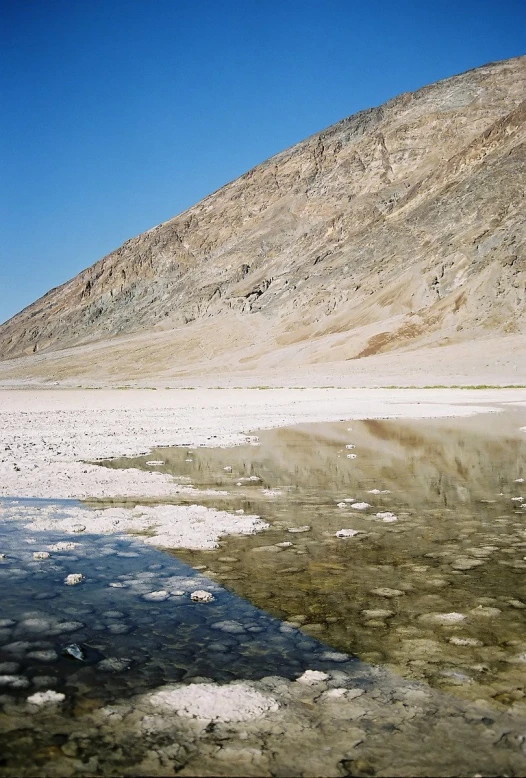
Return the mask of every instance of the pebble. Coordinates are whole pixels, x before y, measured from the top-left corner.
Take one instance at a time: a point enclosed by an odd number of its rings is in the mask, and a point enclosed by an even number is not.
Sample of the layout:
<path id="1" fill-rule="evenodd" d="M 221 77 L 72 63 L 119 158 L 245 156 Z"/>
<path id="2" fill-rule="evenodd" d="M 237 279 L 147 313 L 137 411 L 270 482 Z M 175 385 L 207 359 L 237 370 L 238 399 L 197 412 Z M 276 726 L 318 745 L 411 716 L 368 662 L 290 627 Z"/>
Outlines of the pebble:
<path id="1" fill-rule="evenodd" d="M 50 553 L 45 551 L 41 551 L 37 552 L 33 552 L 33 559 L 38 560 L 42 560 L 49 559 L 50 557 Z"/>
<path id="2" fill-rule="evenodd" d="M 335 537 L 342 538 L 349 537 L 353 537 L 361 533 L 360 532 L 360 531 L 352 529 L 340 529 L 335 533 Z"/>
<path id="3" fill-rule="evenodd" d="M 365 510 L 370 507 L 371 507 L 369 503 L 363 502 L 358 502 L 350 504 L 350 507 L 355 510 Z"/>

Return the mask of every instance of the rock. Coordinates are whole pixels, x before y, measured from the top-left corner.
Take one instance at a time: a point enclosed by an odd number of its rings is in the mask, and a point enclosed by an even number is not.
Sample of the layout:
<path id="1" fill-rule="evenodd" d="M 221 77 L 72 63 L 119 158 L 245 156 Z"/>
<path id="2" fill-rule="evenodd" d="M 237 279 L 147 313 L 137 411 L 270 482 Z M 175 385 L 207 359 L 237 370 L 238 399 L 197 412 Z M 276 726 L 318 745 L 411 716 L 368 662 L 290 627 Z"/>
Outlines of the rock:
<path id="1" fill-rule="evenodd" d="M 358 502 L 350 504 L 350 507 L 355 510 L 365 510 L 370 507 L 371 507 L 369 503 L 363 502 Z"/>
<path id="2" fill-rule="evenodd" d="M 101 660 L 97 665 L 97 669 L 103 672 L 119 672 L 127 670 L 130 668 L 132 663 L 130 659 L 124 658 L 120 658 L 112 657 Z"/>
<path id="3" fill-rule="evenodd" d="M 77 573 L 73 573 L 75 574 L 70 574 L 64 579 L 64 583 L 69 586 L 77 585 L 81 583 L 85 579 L 83 574 Z"/>
<path id="4" fill-rule="evenodd" d="M 470 611 L 470 615 L 477 617 L 488 618 L 494 618 L 500 616 L 502 612 L 500 609 L 493 607 L 486 607 L 481 605 L 471 610 Z"/>
<path id="5" fill-rule="evenodd" d="M 233 620 L 226 620 L 218 622 L 211 624 L 212 628 L 220 630 L 227 633 L 236 634 L 240 634 L 245 632 L 245 629 L 241 623 Z"/>
<path id="6" fill-rule="evenodd" d="M 360 531 L 352 529 L 340 529 L 335 533 L 335 537 L 341 538 L 352 537 L 356 536 L 356 535 L 360 534 Z"/>
<path id="7" fill-rule="evenodd" d="M 305 526 L 295 527 L 289 528 L 288 531 L 290 533 L 302 533 L 307 532 L 311 530 L 311 527 L 308 525 L 303 525 Z"/>
<path id="8" fill-rule="evenodd" d="M 73 659 L 77 661 L 87 661 L 87 655 L 84 649 L 79 645 L 74 643 L 66 646 L 62 649 L 62 655 L 68 658 Z"/>
<path id="9" fill-rule="evenodd" d="M 324 651 L 321 656 L 321 659 L 325 661 L 338 662 L 342 662 L 350 660 L 350 655 L 344 653 L 333 651 Z"/>
<path id="10" fill-rule="evenodd" d="M 34 552 L 33 555 L 33 559 L 38 560 L 45 560 L 50 558 L 50 552 L 40 551 L 38 552 Z"/>
<path id="11" fill-rule="evenodd" d="M 49 663 L 56 661 L 58 658 L 58 654 L 52 649 L 47 650 L 39 650 L 28 652 L 26 656 L 29 659 L 35 659 L 42 662 Z"/>
<path id="12" fill-rule="evenodd" d="M 371 593 L 375 595 L 387 598 L 393 598 L 405 595 L 405 592 L 400 590 L 384 587 L 386 588 L 379 588 L 371 590 Z"/>
<path id="13" fill-rule="evenodd" d="M 204 603 L 208 603 L 214 601 L 214 596 L 210 592 L 203 590 L 197 590 L 191 593 L 191 600 L 195 602 Z"/>
<path id="14" fill-rule="evenodd" d="M 30 684 L 28 679 L 23 676 L 8 674 L 0 675 L 0 687 L 6 687 L 10 688 L 15 689 L 27 688 Z"/>
<path id="15" fill-rule="evenodd" d="M 484 564 L 484 561 L 479 559 L 473 559 L 462 557 L 455 560 L 450 566 L 455 570 L 469 570 L 478 566 Z"/>
<path id="16" fill-rule="evenodd" d="M 445 626 L 453 624 L 457 624 L 465 620 L 466 616 L 463 614 L 455 612 L 451 612 L 449 613 L 429 613 L 421 615 L 418 620 L 424 622 L 436 623 Z"/>
<path id="17" fill-rule="evenodd" d="M 381 619 L 388 618 L 394 615 L 394 611 L 383 609 L 373 609 L 369 610 L 364 610 L 360 613 L 367 619 Z"/>
<path id="18" fill-rule="evenodd" d="M 454 636 L 449 638 L 449 642 L 454 645 L 461 646 L 474 647 L 483 646 L 482 642 L 475 638 Z"/>

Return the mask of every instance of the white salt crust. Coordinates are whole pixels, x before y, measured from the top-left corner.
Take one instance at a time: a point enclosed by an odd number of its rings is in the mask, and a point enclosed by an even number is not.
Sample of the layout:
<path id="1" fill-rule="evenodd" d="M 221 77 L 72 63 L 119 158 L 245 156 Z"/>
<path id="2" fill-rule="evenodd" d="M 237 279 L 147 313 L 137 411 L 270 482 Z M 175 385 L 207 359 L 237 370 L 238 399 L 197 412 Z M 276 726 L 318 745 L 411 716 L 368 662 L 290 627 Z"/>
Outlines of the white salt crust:
<path id="1" fill-rule="evenodd" d="M 272 696 L 263 694 L 255 689 L 250 684 L 242 682 L 223 685 L 212 683 L 197 683 L 179 687 L 166 687 L 152 694 L 146 696 L 145 700 L 151 707 L 172 711 L 180 716 L 194 718 L 206 721 L 235 722 L 244 721 L 261 716 L 270 711 L 277 711 L 279 706 L 277 700 Z"/>

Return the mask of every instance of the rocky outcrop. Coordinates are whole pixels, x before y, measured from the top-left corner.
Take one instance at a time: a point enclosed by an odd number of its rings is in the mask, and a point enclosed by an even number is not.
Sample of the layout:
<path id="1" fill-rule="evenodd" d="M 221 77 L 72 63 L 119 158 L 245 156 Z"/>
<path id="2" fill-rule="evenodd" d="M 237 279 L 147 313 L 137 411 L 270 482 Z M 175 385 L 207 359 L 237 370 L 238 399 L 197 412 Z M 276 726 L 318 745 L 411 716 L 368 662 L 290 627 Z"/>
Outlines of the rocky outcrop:
<path id="1" fill-rule="evenodd" d="M 526 325 L 526 242 L 524 184 L 526 177 L 526 57 L 488 65 L 391 100 L 383 106 L 358 113 L 268 160 L 176 217 L 131 240 L 59 288 L 54 289 L 0 327 L 0 358 L 5 359 L 71 347 L 141 333 L 142 350 L 147 349 L 144 332 L 161 333 L 166 343 L 173 332 L 174 351 L 184 335 L 200 339 L 195 324 L 210 321 L 207 338 L 229 320 L 245 335 L 245 345 L 257 360 L 263 353 L 310 343 L 308 360 L 354 359 L 388 351 L 457 342 L 498 333 L 522 333 Z M 189 353 L 180 359 L 196 359 Z"/>

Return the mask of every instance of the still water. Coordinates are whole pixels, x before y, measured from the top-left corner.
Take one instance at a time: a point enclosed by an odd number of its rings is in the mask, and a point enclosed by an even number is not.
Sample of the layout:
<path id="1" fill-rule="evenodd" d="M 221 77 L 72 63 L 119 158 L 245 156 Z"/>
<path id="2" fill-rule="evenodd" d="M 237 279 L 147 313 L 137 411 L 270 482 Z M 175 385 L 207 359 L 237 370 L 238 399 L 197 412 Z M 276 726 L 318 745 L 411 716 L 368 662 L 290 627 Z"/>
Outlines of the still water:
<path id="1" fill-rule="evenodd" d="M 526 439 L 524 411 L 456 419 L 425 421 L 374 420 L 312 425 L 258 432 L 260 444 L 229 449 L 189 448 L 158 449 L 142 459 L 113 461 L 110 466 L 136 466 L 172 474 L 185 483 L 228 490 L 228 497 L 213 499 L 214 506 L 260 514 L 272 528 L 252 536 L 224 537 L 217 551 L 178 551 L 176 555 L 250 602 L 344 652 L 351 652 L 367 662 L 387 665 L 406 677 L 421 680 L 465 698 L 491 700 L 498 706 L 525 711 L 526 607 Z M 346 537 L 335 537 L 338 530 L 355 530 Z M 160 460 L 162 465 L 145 465 Z"/>
<path id="2" fill-rule="evenodd" d="M 167 684 L 296 679 L 307 669 L 328 671 L 333 685 L 359 690 L 370 702 L 351 714 L 362 717 L 359 731 L 346 720 L 336 727 L 337 707 L 317 724 L 323 737 L 344 743 L 355 733 L 364 757 L 332 762 L 313 731 L 291 729 L 291 739 L 306 738 L 299 751 L 282 746 L 305 775 L 476 774 L 469 755 L 476 751 L 480 773 L 521 775 L 525 756 L 522 736 L 508 733 L 526 711 L 525 683 L 526 649 L 526 429 L 526 412 L 510 412 L 466 418 L 429 421 L 362 421 L 313 425 L 258 432 L 259 444 L 226 449 L 180 447 L 155 450 L 145 457 L 104 462 L 107 467 L 137 467 L 171 474 L 182 483 L 225 491 L 226 495 L 194 494 L 176 499 L 260 515 L 271 527 L 252 536 L 224 536 L 216 550 L 168 552 L 147 547 L 134 536 L 59 535 L 32 531 L 28 524 L 43 511 L 58 517 L 72 505 L 69 501 L 2 500 L 0 579 L 0 775 L 133 775 L 137 761 L 180 746 L 181 753 L 167 768 L 155 766 L 155 774 L 173 775 L 193 758 L 188 774 L 282 774 L 284 768 L 254 767 L 250 760 L 207 768 L 205 752 L 220 753 L 227 734 L 220 730 L 135 736 L 128 724 L 101 724 L 102 707 L 132 700 L 140 696 Z M 27 697 L 46 690 L 66 696 L 59 709 L 28 712 Z M 413 729 L 402 719 L 418 710 L 396 700 L 426 696 L 427 683 L 436 689 Z M 291 725 L 258 742 L 261 755 L 276 753 Z M 190 593 L 200 588 L 213 593 L 213 603 L 191 603 Z M 86 651 L 81 663 L 63 653 L 73 643 Z M 65 577 L 80 571 L 85 577 L 79 586 L 66 586 Z M 469 701 L 483 701 L 485 713 L 468 711 Z M 317 711 L 317 701 L 301 697 L 298 705 Z M 35 560 L 34 553 L 50 549 L 50 557 Z M 150 595 L 163 590 L 169 596 L 158 602 Z M 152 773 L 149 761 L 140 774 Z M 284 774 L 300 774 L 293 765 Z M 423 753 L 419 738 L 427 738 Z"/>

